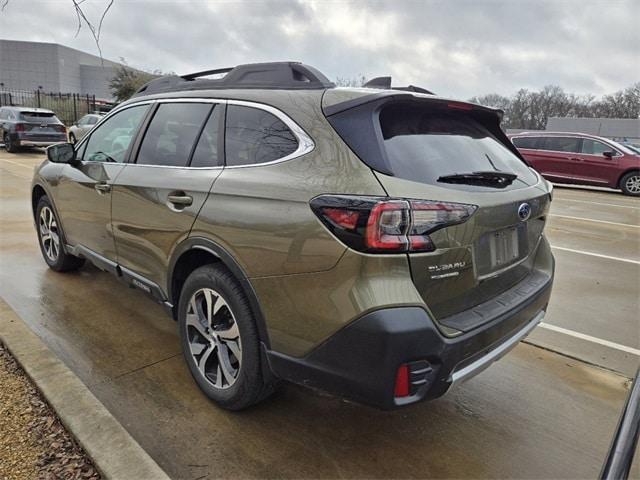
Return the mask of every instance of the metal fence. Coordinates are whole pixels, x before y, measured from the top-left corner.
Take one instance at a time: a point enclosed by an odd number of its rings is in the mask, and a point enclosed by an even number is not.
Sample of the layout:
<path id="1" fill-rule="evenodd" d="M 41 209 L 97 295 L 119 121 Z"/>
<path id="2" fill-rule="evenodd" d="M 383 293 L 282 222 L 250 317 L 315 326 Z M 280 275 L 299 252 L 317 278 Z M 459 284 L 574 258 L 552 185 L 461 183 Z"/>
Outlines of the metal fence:
<path id="1" fill-rule="evenodd" d="M 102 101 L 96 101 L 95 95 L 84 95 L 72 93 L 61 93 L 45 92 L 40 89 L 31 91 L 0 88 L 0 106 L 14 106 L 35 107 L 49 109 L 55 112 L 56 116 L 67 126 L 71 125 L 84 115 L 91 112 L 108 110 L 112 105 Z"/>

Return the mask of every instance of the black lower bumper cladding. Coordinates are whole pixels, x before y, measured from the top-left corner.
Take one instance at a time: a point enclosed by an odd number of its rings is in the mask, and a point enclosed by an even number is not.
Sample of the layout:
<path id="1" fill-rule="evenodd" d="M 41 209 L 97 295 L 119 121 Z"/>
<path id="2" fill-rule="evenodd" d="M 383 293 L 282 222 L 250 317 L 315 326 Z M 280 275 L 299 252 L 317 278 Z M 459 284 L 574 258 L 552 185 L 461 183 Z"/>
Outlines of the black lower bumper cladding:
<path id="1" fill-rule="evenodd" d="M 425 310 L 418 307 L 389 308 L 368 313 L 338 332 L 303 358 L 290 357 L 276 352 L 268 352 L 269 365 L 276 376 L 300 384 L 327 391 L 363 403 L 385 409 L 390 409 L 443 395 L 451 386 L 453 373 L 487 356 L 522 331 L 526 331 L 531 321 L 537 323 L 546 309 L 551 292 L 552 277 L 548 276 L 546 281 L 537 291 L 516 307 L 500 314 L 480 327 L 454 338 L 444 337 Z M 402 364 L 408 364 L 413 383 L 410 396 L 395 398 L 394 388 L 397 371 Z"/>

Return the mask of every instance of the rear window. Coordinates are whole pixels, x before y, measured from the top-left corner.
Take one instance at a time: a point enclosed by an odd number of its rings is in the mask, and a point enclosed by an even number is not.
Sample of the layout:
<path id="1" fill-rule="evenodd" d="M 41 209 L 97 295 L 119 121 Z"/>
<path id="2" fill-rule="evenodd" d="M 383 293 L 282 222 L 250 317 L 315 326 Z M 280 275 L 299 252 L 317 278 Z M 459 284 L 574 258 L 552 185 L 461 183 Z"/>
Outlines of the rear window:
<path id="1" fill-rule="evenodd" d="M 512 139 L 512 141 L 516 147 L 520 148 L 529 149 L 536 149 L 538 142 L 538 137 L 517 137 Z"/>
<path id="2" fill-rule="evenodd" d="M 54 113 L 48 112 L 41 112 L 21 111 L 20 114 L 21 119 L 28 122 L 51 123 L 61 123 Z"/>
<path id="3" fill-rule="evenodd" d="M 527 165 L 498 140 L 479 122 L 466 113 L 402 103 L 384 106 L 379 117 L 384 147 L 393 176 L 429 184 L 445 185 L 437 181 L 439 177 L 459 173 L 468 173 L 482 171 L 501 171 L 518 175 L 511 188 L 515 188 L 534 184 L 538 179 L 529 169 Z"/>
<path id="4" fill-rule="evenodd" d="M 580 143 L 580 139 L 576 137 L 546 137 L 542 139 L 541 144 L 538 148 L 542 150 L 564 152 L 581 153 Z"/>

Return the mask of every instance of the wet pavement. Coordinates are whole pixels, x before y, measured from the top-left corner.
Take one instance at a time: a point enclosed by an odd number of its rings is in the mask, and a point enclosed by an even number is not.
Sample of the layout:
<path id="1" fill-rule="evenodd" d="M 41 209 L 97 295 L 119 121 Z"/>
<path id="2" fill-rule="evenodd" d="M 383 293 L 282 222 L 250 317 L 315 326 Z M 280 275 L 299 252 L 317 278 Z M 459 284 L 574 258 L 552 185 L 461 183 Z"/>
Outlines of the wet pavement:
<path id="1" fill-rule="evenodd" d="M 181 357 L 176 325 L 160 307 L 139 291 L 127 288 L 109 275 L 89 266 L 69 275 L 50 272 L 40 256 L 30 210 L 29 189 L 32 168 L 44 158 L 42 153 L 7 154 L 2 150 L 0 160 L 0 295 L 79 377 L 171 477 L 179 478 L 262 477 L 334 478 L 465 477 L 592 478 L 598 475 L 627 392 L 630 372 L 640 363 L 640 201 L 618 194 L 583 189 L 557 188 L 547 231 L 557 259 L 557 276 L 548 316 L 529 340 L 546 349 L 524 343 L 481 375 L 460 386 L 441 399 L 393 412 L 381 412 L 287 384 L 266 403 L 243 413 L 229 413 L 213 406 L 195 386 Z M 640 476 L 637 464 L 633 475 Z"/>

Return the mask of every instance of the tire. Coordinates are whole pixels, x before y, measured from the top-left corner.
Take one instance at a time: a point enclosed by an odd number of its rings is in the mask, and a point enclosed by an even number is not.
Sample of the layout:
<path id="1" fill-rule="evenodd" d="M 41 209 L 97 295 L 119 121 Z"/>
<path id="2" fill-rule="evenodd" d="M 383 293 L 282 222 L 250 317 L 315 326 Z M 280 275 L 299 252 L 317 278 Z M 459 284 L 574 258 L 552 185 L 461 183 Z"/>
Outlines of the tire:
<path id="1" fill-rule="evenodd" d="M 71 131 L 69 134 L 69 143 L 75 145 L 77 141 L 75 136 Z"/>
<path id="2" fill-rule="evenodd" d="M 223 408 L 231 410 L 242 410 L 262 400 L 272 393 L 273 385 L 264 379 L 259 336 L 255 320 L 246 297 L 234 276 L 221 265 L 206 265 L 193 271 L 186 280 L 181 292 L 178 311 L 178 320 L 183 354 L 193 378 L 205 394 Z M 207 311 L 215 312 L 207 316 Z"/>
<path id="3" fill-rule="evenodd" d="M 620 187 L 622 191 L 625 195 L 636 196 L 640 196 L 640 171 L 634 171 L 628 173 L 624 175 L 620 181 Z"/>
<path id="4" fill-rule="evenodd" d="M 3 140 L 5 148 L 5 150 L 9 153 L 16 153 L 18 150 L 18 146 L 13 142 L 12 141 L 10 135 L 7 133 L 5 133 Z"/>
<path id="5" fill-rule="evenodd" d="M 63 272 L 76 270 L 84 264 L 85 260 L 67 253 L 64 246 L 64 237 L 54 210 L 48 197 L 44 195 L 39 200 L 36 211 L 36 228 L 41 252 L 46 263 L 53 270 L 59 272 Z"/>

